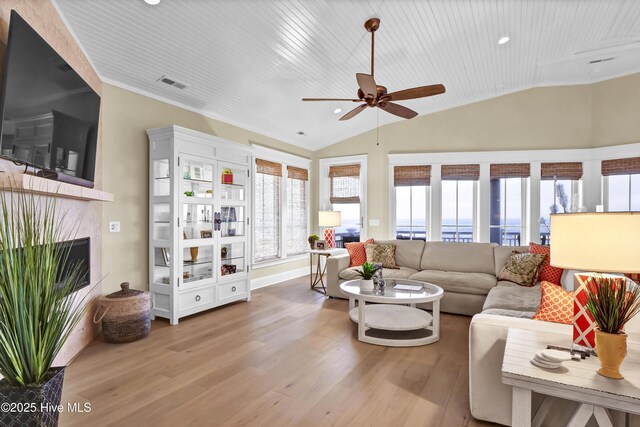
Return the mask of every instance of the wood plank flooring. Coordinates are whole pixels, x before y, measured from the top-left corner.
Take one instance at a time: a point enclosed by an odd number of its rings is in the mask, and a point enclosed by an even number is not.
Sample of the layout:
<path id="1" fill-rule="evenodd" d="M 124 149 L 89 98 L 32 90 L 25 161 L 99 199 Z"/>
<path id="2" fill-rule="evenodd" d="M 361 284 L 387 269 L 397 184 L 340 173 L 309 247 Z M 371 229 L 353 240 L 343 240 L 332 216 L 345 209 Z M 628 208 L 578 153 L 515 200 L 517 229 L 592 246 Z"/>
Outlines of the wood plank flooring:
<path id="1" fill-rule="evenodd" d="M 348 301 L 331 299 L 308 289 L 308 276 L 254 291 L 250 302 L 223 307 L 182 320 L 178 326 L 171 326 L 164 320 L 153 321 L 150 337 L 130 344 L 110 344 L 98 340 L 88 347 L 67 369 L 62 402 L 91 403 L 91 413 L 61 414 L 60 426 L 225 426 L 229 425 L 294 426 L 468 426 L 488 425 L 471 418 L 468 401 L 468 339 L 469 317 L 443 314 L 441 318 L 441 340 L 433 345 L 410 348 L 390 348 L 357 342 L 357 329 L 347 316 Z"/>

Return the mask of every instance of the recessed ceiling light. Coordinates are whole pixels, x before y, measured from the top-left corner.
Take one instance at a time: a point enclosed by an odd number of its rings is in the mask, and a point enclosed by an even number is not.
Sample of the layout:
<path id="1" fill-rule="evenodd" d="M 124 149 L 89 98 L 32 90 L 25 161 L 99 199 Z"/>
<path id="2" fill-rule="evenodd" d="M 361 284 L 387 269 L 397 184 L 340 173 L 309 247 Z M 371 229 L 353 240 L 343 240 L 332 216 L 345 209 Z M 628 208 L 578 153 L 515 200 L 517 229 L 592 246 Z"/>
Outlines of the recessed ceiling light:
<path id="1" fill-rule="evenodd" d="M 501 37 L 498 42 L 499 45 L 502 45 L 506 43 L 510 40 L 510 37 L 506 35 L 502 37 Z"/>
<path id="2" fill-rule="evenodd" d="M 305 132 L 301 131 L 298 131 L 297 134 L 301 136 L 305 135 Z"/>
<path id="3" fill-rule="evenodd" d="M 150 5 L 157 5 L 159 4 L 161 0 L 144 0 L 145 2 L 146 3 Z"/>
<path id="4" fill-rule="evenodd" d="M 333 110 L 334 115 L 335 114 L 338 114 L 342 112 L 342 109 L 341 108 L 337 108 Z"/>

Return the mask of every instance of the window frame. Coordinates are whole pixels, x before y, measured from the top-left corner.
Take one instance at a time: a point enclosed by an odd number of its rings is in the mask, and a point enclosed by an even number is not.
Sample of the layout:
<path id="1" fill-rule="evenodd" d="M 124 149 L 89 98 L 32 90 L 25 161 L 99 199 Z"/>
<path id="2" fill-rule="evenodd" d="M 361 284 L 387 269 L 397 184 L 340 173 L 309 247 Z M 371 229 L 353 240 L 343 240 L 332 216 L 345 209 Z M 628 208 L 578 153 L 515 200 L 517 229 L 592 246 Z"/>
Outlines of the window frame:
<path id="1" fill-rule="evenodd" d="M 410 188 L 410 221 L 409 228 L 413 227 L 413 191 L 414 187 L 426 187 L 425 202 L 425 240 L 427 241 L 431 240 L 431 229 L 430 225 L 431 221 L 431 185 L 425 186 L 411 186 L 397 187 L 393 185 L 393 168 L 392 166 L 391 189 L 391 205 L 390 213 L 391 235 L 393 239 L 397 239 L 397 227 L 398 229 L 396 206 L 397 196 L 396 192 L 398 188 Z M 415 240 L 410 236 L 410 240 Z"/>
<path id="2" fill-rule="evenodd" d="M 443 241 L 443 233 L 442 212 L 443 205 L 442 190 L 442 181 L 456 182 L 456 236 L 459 235 L 458 201 L 459 193 L 459 182 L 463 181 L 467 182 L 471 181 L 473 185 L 472 186 L 473 197 L 472 204 L 472 222 L 471 226 L 472 232 L 472 237 L 471 242 L 477 242 L 479 234 L 478 231 L 479 226 L 478 221 L 478 194 L 479 180 L 446 179 L 439 179 L 440 191 L 440 209 L 439 241 Z"/>
<path id="3" fill-rule="evenodd" d="M 509 178 L 489 178 L 489 183 L 494 179 L 500 180 L 505 179 L 520 179 L 520 200 L 521 205 L 520 214 L 521 222 L 519 228 L 520 237 L 518 246 L 522 246 L 523 242 L 527 242 L 531 239 L 528 238 L 527 231 L 529 229 L 530 217 L 529 213 L 530 189 L 529 182 L 531 177 L 513 177 Z M 489 237 L 491 234 L 491 229 L 496 228 L 500 229 L 503 225 L 492 225 L 489 221 Z M 505 200 L 505 207 L 503 212 L 501 212 L 501 219 L 503 214 L 504 214 L 506 218 L 507 201 Z M 505 217 L 505 225 L 504 223 L 505 234 L 508 228 Z M 508 194 L 505 186 L 505 199 Z"/>
<path id="4" fill-rule="evenodd" d="M 610 185 L 609 180 L 610 176 L 602 176 L 602 182 L 603 204 L 603 208 L 605 212 L 610 212 L 610 206 L 609 189 Z M 640 176 L 640 174 L 622 174 L 620 175 L 612 175 L 615 176 L 626 176 L 628 180 L 629 189 L 628 194 L 628 200 L 629 210 L 623 211 L 612 211 L 615 212 L 632 212 L 631 208 L 632 206 L 632 194 L 633 196 L 632 187 L 632 176 Z"/>
<path id="5" fill-rule="evenodd" d="M 368 155 L 343 156 L 341 157 L 321 158 L 318 161 L 318 187 L 319 191 L 318 193 L 319 211 L 332 210 L 332 204 L 330 201 L 330 185 L 329 170 L 330 166 L 345 165 L 360 163 L 360 203 L 361 223 L 360 236 L 361 240 L 368 235 L 368 223 L 367 219 L 368 211 L 368 207 L 367 198 L 368 200 L 367 185 L 368 178 L 367 165 Z M 319 229 L 316 215 L 314 218 L 314 226 Z"/>
<path id="6" fill-rule="evenodd" d="M 287 255 L 285 234 L 287 226 L 288 196 L 288 178 L 289 178 L 287 166 L 293 166 L 309 170 L 309 177 L 311 180 L 311 160 L 307 158 L 302 157 L 261 146 L 254 145 L 254 151 L 253 155 L 254 159 L 258 158 L 279 163 L 282 165 L 282 174 L 280 186 L 280 208 L 281 212 L 280 219 L 280 249 L 278 258 L 259 262 L 256 259 L 256 255 L 255 248 L 252 249 L 251 260 L 252 269 L 258 269 L 307 258 L 307 254 L 303 254 Z M 311 225 L 311 195 L 310 179 L 305 185 L 306 222 L 307 224 L 306 235 L 310 235 Z M 255 181 L 251 190 L 253 195 L 251 208 L 253 213 L 255 213 Z M 251 225 L 252 240 L 255 241 L 256 232 L 255 225 L 256 221 L 254 220 Z M 257 175 L 255 160 L 252 163 L 252 173 L 255 178 Z"/>

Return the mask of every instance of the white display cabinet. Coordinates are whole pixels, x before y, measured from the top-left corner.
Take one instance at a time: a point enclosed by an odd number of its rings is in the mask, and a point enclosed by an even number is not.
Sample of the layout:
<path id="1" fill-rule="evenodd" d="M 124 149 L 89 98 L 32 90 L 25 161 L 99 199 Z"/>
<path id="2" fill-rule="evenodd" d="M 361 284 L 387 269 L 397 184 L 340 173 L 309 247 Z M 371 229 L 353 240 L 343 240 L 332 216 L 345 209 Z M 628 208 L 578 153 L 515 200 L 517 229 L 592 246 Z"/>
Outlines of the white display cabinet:
<path id="1" fill-rule="evenodd" d="M 171 324 L 177 324 L 180 318 L 221 305 L 240 300 L 249 300 L 250 208 L 252 151 L 250 147 L 230 142 L 217 137 L 175 126 L 147 130 L 150 143 L 149 210 L 150 217 L 149 288 L 152 295 L 152 315 L 169 319 Z"/>

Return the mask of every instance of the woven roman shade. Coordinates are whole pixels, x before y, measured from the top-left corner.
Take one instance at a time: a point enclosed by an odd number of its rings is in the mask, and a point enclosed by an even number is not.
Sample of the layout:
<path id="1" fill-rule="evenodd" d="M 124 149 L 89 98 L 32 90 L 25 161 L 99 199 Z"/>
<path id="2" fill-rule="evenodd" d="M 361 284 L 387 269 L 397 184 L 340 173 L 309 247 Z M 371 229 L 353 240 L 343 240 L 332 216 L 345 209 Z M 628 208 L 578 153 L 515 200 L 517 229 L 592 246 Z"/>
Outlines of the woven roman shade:
<path id="1" fill-rule="evenodd" d="M 479 164 L 465 164 L 461 165 L 442 165 L 441 170 L 441 178 L 444 180 L 479 180 L 480 170 Z"/>
<path id="2" fill-rule="evenodd" d="M 260 173 L 275 176 L 282 177 L 282 164 L 278 163 L 256 158 L 256 163 L 257 173 Z"/>
<path id="3" fill-rule="evenodd" d="M 583 167 L 582 162 L 553 162 L 549 163 L 541 163 L 541 179 L 546 180 L 560 179 L 579 180 L 583 174 Z"/>
<path id="4" fill-rule="evenodd" d="M 506 164 L 490 164 L 490 176 L 492 179 L 503 178 L 526 178 L 530 176 L 530 163 L 510 163 Z"/>
<path id="5" fill-rule="evenodd" d="M 349 165 L 338 165 L 330 166 L 329 170 L 330 186 L 330 201 L 332 204 L 337 203 L 360 203 L 359 190 L 360 192 L 360 164 L 353 164 Z"/>
<path id="6" fill-rule="evenodd" d="M 288 178 L 301 180 L 304 181 L 308 181 L 308 170 L 306 169 L 296 167 L 292 166 L 287 166 Z"/>
<path id="7" fill-rule="evenodd" d="M 394 187 L 409 186 L 430 186 L 431 170 L 431 165 L 416 165 L 414 166 L 394 166 Z"/>
<path id="8" fill-rule="evenodd" d="M 640 157 L 635 157 L 633 158 L 628 158 L 608 160 L 603 160 L 601 164 L 601 172 L 603 176 L 619 175 L 636 174 L 640 174 Z"/>

